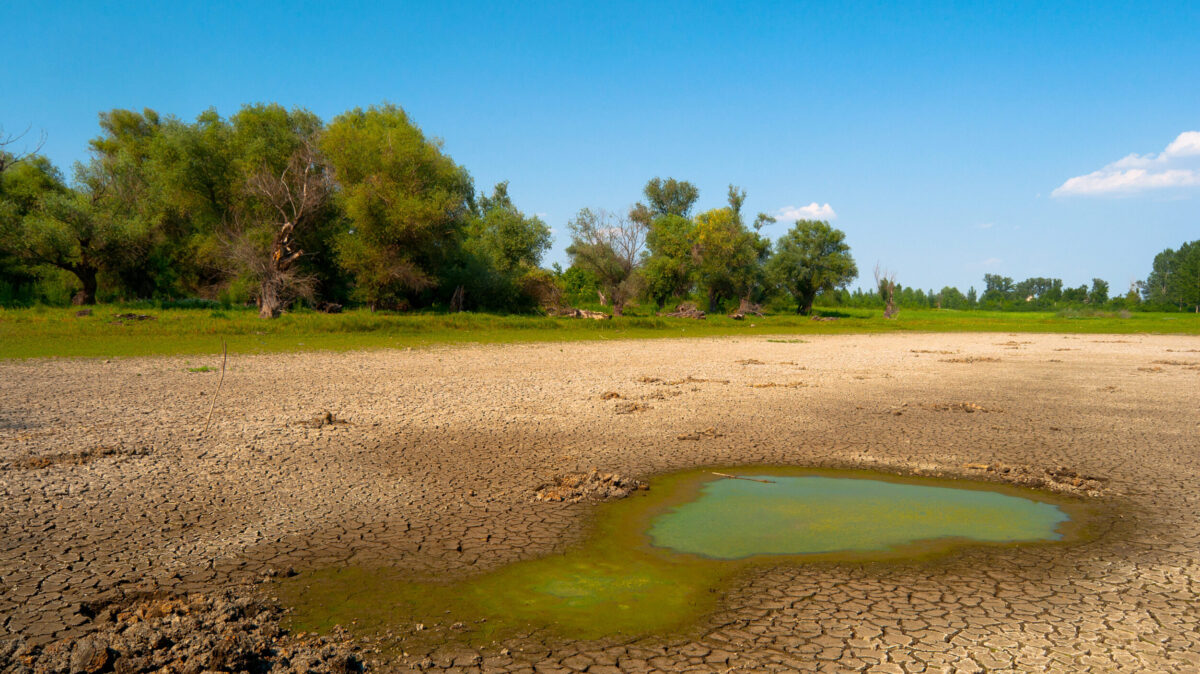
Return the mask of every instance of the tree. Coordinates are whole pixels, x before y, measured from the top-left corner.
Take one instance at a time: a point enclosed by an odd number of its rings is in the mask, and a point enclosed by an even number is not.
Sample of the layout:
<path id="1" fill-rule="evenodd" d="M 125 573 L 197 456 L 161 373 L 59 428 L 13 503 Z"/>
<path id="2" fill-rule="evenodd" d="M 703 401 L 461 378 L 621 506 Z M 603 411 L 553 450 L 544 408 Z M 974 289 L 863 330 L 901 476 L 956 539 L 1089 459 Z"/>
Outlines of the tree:
<path id="1" fill-rule="evenodd" d="M 1088 296 L 1089 303 L 1096 305 L 1101 305 L 1107 302 L 1109 298 L 1109 284 L 1105 281 L 1095 277 L 1092 281 L 1092 286 Z"/>
<path id="2" fill-rule="evenodd" d="M 993 274 L 984 274 L 985 289 L 981 299 L 984 302 L 994 302 L 998 303 L 1012 299 L 1015 289 L 1015 285 L 1012 278 Z"/>
<path id="3" fill-rule="evenodd" d="M 694 245 L 695 223 L 682 215 L 668 214 L 656 218 L 649 227 L 647 234 L 647 245 L 649 253 L 642 270 L 646 295 L 661 309 L 671 298 L 683 298 L 692 287 L 693 259 L 692 252 Z"/>
<path id="4" fill-rule="evenodd" d="M 720 311 L 721 300 L 748 296 L 760 278 L 761 265 L 770 253 L 770 242 L 744 226 L 738 214 L 730 207 L 711 210 L 700 214 L 695 219 L 694 245 L 692 251 L 695 278 L 702 292 L 706 293 L 708 311 L 714 313 Z"/>
<path id="5" fill-rule="evenodd" d="M 789 292 L 797 300 L 797 314 L 810 314 L 817 294 L 845 287 L 857 276 L 858 271 L 842 231 L 832 228 L 827 221 L 799 220 L 778 241 L 773 254 L 767 264 L 768 277 L 773 283 Z"/>
<path id="6" fill-rule="evenodd" d="M 941 309 L 960 310 L 970 308 L 970 302 L 969 297 L 953 286 L 946 286 L 936 295 Z"/>
<path id="7" fill-rule="evenodd" d="M 1144 295 L 1147 302 L 1162 306 L 1173 306 L 1181 310 L 1189 307 L 1200 313 L 1200 239 L 1180 245 L 1178 250 L 1166 249 L 1155 257 L 1152 270 L 1144 285 Z"/>
<path id="8" fill-rule="evenodd" d="M 508 193 L 508 181 L 495 184 L 492 196 L 480 195 L 477 205 L 477 217 L 473 219 L 469 227 L 468 237 L 482 254 L 486 255 L 500 271 L 507 273 L 537 266 L 545 252 L 551 247 L 552 239 L 549 227 L 538 217 L 528 217 L 515 206 Z"/>
<path id="9" fill-rule="evenodd" d="M 509 195 L 507 181 L 496 184 L 491 195 L 481 193 L 476 201 L 476 210 L 468 220 L 463 246 L 457 260 L 443 272 L 445 287 L 454 291 L 450 304 L 461 308 L 466 302 L 472 306 L 506 310 L 521 310 L 530 308 L 533 303 L 553 303 L 561 291 L 556 284 L 537 267 L 552 240 L 550 229 L 540 218 L 527 216 L 518 209 Z"/>
<path id="10" fill-rule="evenodd" d="M 1194 312 L 1200 313 L 1200 240 L 1182 244 L 1176 254 L 1175 273 L 1170 292 L 1177 298 L 1181 308 L 1191 307 Z"/>
<path id="11" fill-rule="evenodd" d="M 40 192 L 24 215 L 10 222 L 4 233 L 2 247 L 30 265 L 47 265 L 70 272 L 80 283 L 81 288 L 72 303 L 88 305 L 95 304 L 99 283 L 99 274 L 123 254 L 131 253 L 126 230 L 95 205 L 102 199 L 104 183 L 94 180 L 87 165 L 76 165 L 78 189 L 72 189 L 64 184 L 59 173 L 48 161 L 25 162 L 10 173 L 29 172 L 23 182 L 38 185 Z"/>
<path id="12" fill-rule="evenodd" d="M 255 294 L 261 319 L 278 317 L 284 304 L 297 296 L 313 297 L 313 279 L 296 269 L 296 262 L 306 253 L 297 244 L 297 238 L 322 212 L 331 193 L 331 180 L 315 149 L 316 138 L 310 136 L 294 149 L 282 170 L 276 171 L 266 163 L 247 179 L 247 191 L 253 198 L 244 218 L 250 222 L 240 226 L 231 243 L 234 254 L 230 256 L 258 287 Z"/>
<path id="13" fill-rule="evenodd" d="M 652 219 L 659 217 L 670 215 L 687 218 L 699 195 L 698 189 L 690 182 L 667 178 L 665 181 L 657 177 L 648 181 L 644 189 L 644 194 L 647 200 L 645 207 Z"/>
<path id="14" fill-rule="evenodd" d="M 602 210 L 593 211 L 585 207 L 568 224 L 573 241 L 566 251 L 572 260 L 572 265 L 592 274 L 596 277 L 601 291 L 613 307 L 613 314 L 620 316 L 627 301 L 636 294 L 640 277 L 636 272 L 644 254 L 646 228 L 642 223 L 626 218 L 621 218 Z"/>
<path id="15" fill-rule="evenodd" d="M 353 275 L 356 296 L 374 308 L 387 303 L 396 304 L 406 295 L 436 285 L 436 271 L 461 237 L 472 208 L 473 184 L 469 174 L 441 152 L 440 144 L 429 141 L 400 108 L 391 104 L 350 111 L 334 119 L 322 137 L 321 147 L 338 183 L 337 201 L 350 224 L 337 243 L 338 262 Z"/>
<path id="16" fill-rule="evenodd" d="M 898 313 L 898 309 L 895 302 L 895 295 L 898 287 L 895 281 L 896 275 L 885 268 L 882 268 L 877 261 L 874 271 L 874 278 L 880 296 L 884 301 L 885 305 L 884 312 L 884 318 L 894 318 Z"/>
<path id="17" fill-rule="evenodd" d="M 664 180 L 656 177 L 647 182 L 644 191 L 646 202 L 637 204 L 630 209 L 629 219 L 646 227 L 649 254 L 641 270 L 645 294 L 661 309 L 668 300 L 686 295 L 692 284 L 692 256 L 694 224 L 688 217 L 699 195 L 698 189 L 691 183 L 670 178 Z"/>

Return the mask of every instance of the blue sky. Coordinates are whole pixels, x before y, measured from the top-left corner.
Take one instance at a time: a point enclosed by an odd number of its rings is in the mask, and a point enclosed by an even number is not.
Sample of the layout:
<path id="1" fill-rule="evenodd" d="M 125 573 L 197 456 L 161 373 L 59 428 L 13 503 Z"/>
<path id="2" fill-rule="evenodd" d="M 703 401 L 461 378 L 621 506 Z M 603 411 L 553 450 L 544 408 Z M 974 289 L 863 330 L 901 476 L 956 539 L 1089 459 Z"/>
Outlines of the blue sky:
<path id="1" fill-rule="evenodd" d="M 564 260 L 565 222 L 582 206 L 621 210 L 636 201 L 647 178 L 673 176 L 699 185 L 702 208 L 721 206 L 729 182 L 748 190 L 748 212 L 833 214 L 833 224 L 845 231 L 867 285 L 876 262 L 896 272 L 899 283 L 925 288 L 982 286 L 982 274 L 1060 277 L 1073 286 L 1100 275 L 1120 291 L 1148 273 L 1154 253 L 1200 237 L 1200 134 L 1200 81 L 1200 3 L 1093 3 L 459 3 L 133 3 L 2 3 L 0 22 L 5 28 L 0 123 L 10 134 L 30 126 L 48 136 L 44 151 L 64 168 L 84 156 L 100 110 L 148 107 L 189 120 L 209 106 L 229 115 L 245 102 L 268 101 L 308 108 L 328 119 L 350 108 L 388 101 L 401 105 L 473 175 L 480 190 L 504 179 L 521 209 L 542 215 L 557 234 L 548 262 Z M 766 230 L 774 239 L 790 225 L 783 220 Z"/>

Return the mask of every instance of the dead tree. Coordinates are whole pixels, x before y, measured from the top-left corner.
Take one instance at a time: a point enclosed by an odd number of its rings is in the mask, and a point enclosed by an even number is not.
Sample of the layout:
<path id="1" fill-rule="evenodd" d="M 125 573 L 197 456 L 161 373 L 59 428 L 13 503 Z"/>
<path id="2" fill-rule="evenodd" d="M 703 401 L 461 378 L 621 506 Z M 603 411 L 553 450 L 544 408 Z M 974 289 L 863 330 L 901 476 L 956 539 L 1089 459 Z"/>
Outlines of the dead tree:
<path id="1" fill-rule="evenodd" d="M 884 317 L 888 319 L 894 319 L 898 314 L 898 309 L 895 304 L 894 300 L 895 284 L 895 273 L 882 268 L 877 262 L 874 271 L 874 275 L 877 286 L 881 295 L 885 302 Z"/>
<path id="2" fill-rule="evenodd" d="M 258 286 L 257 297 L 261 318 L 276 318 L 285 304 L 293 298 L 312 295 L 313 279 L 294 268 L 295 263 L 304 255 L 304 251 L 296 246 L 297 230 L 301 230 L 313 220 L 325 205 L 330 193 L 331 183 L 328 173 L 320 162 L 313 144 L 310 138 L 295 151 L 282 171 L 275 173 L 265 167 L 248 179 L 247 190 L 262 202 L 267 220 L 266 224 L 274 234 L 266 251 L 253 243 L 243 230 L 239 238 L 242 243 L 234 250 L 240 264 L 255 277 Z"/>

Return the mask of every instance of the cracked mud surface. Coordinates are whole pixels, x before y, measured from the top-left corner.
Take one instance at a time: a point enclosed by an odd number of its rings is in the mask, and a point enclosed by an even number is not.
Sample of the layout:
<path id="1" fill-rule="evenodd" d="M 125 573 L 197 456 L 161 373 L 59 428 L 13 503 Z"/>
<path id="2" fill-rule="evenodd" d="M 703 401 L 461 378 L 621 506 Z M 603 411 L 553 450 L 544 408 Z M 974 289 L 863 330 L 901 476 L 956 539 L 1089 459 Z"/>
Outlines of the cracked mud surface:
<path id="1" fill-rule="evenodd" d="M 692 634 L 623 642 L 497 644 L 477 650 L 411 650 L 393 666 L 500 671 L 976 671 L 1199 671 L 1200 660 L 1200 382 L 1195 337 L 1060 335 L 914 335 L 810 336 L 802 344 L 751 338 L 438 348 L 429 350 L 232 357 L 208 437 L 199 436 L 218 375 L 187 373 L 196 357 L 1 362 L 0 378 L 0 636 L 45 642 L 84 635 L 92 629 L 87 606 L 140 592 L 208 592 L 253 581 L 272 569 L 312 570 L 338 565 L 385 566 L 441 577 L 466 574 L 561 549 L 579 539 L 592 504 L 534 503 L 533 492 L 559 474 L 595 468 L 637 478 L 700 465 L 781 464 L 934 472 L 1002 480 L 1008 473 L 963 466 L 1015 466 L 1022 474 L 1103 476 L 1099 497 L 1123 515 L 1097 540 L 1073 547 L 969 551 L 924 564 L 790 565 L 748 576 Z M 307 424 L 327 411 L 346 424 Z"/>

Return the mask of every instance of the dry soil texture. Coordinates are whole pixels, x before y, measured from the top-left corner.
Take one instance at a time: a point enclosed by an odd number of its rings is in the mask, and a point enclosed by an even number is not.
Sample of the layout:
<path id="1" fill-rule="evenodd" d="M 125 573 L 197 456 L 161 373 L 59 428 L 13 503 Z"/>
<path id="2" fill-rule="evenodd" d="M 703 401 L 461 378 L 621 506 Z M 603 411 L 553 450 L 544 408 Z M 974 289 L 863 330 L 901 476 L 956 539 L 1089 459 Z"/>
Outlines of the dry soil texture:
<path id="1" fill-rule="evenodd" d="M 233 356 L 208 436 L 200 434 L 219 374 L 188 372 L 206 359 L 44 360 L 0 363 L 0 631 L 45 641 L 86 633 L 92 603 L 144 591 L 184 593 L 246 583 L 271 569 L 380 564 L 436 574 L 464 574 L 560 549 L 578 538 L 592 504 L 534 502 L 533 491 L 564 472 L 595 467 L 639 478 L 696 465 L 765 463 L 962 473 L 965 463 L 996 463 L 1106 477 L 1100 498 L 1122 515 L 1094 542 L 1071 547 L 968 551 L 934 563 L 784 566 L 746 579 L 691 637 L 604 643 L 526 643 L 504 650 L 410 652 L 397 666 L 530 671 L 754 670 L 981 671 L 1200 671 L 1200 340 L 1194 337 L 958 334 L 913 334 L 768 340 L 759 338 L 466 347 L 357 353 Z M 314 424 L 326 410 L 347 423 Z"/>

